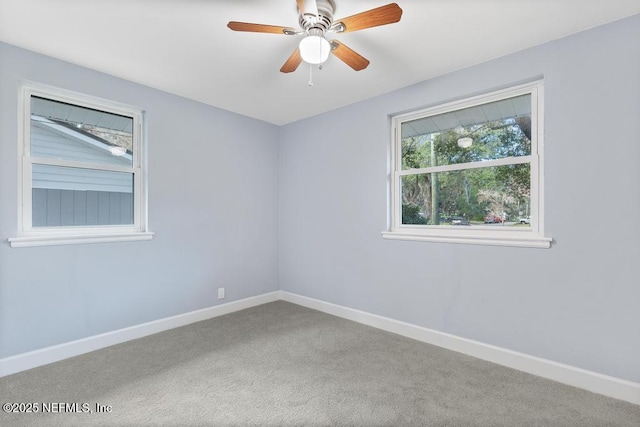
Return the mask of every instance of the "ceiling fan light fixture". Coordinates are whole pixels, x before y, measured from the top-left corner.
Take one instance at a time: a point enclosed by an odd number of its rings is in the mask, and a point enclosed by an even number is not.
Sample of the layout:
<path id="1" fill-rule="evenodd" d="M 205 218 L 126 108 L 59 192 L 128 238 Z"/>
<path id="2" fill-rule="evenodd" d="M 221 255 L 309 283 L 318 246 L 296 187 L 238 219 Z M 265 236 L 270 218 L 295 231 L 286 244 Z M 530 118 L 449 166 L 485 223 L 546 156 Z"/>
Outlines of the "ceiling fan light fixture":
<path id="1" fill-rule="evenodd" d="M 322 64 L 328 59 L 331 48 L 330 44 L 324 37 L 315 35 L 309 35 L 301 40 L 299 44 L 300 55 L 304 61 L 310 64 Z"/>

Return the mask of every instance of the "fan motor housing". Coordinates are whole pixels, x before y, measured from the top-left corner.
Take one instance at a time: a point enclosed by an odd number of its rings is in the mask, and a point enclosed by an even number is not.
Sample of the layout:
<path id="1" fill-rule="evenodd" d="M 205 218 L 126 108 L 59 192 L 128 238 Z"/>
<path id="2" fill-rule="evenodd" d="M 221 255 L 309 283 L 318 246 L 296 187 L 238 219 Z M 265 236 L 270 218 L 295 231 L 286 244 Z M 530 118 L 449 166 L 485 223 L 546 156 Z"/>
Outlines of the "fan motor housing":
<path id="1" fill-rule="evenodd" d="M 310 30 L 319 30 L 323 33 L 329 29 L 333 23 L 335 8 L 335 4 L 333 0 L 316 0 L 318 15 L 305 13 L 300 15 L 299 20 L 300 27 L 306 32 L 310 32 Z"/>

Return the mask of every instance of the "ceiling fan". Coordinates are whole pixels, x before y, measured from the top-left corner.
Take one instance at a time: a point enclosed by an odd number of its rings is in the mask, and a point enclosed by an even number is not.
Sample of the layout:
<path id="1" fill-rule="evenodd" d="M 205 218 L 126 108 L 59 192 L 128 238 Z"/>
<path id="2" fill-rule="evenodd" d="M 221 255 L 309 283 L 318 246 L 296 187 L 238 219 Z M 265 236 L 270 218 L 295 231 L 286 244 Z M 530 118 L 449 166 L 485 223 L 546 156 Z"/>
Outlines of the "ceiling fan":
<path id="1" fill-rule="evenodd" d="M 370 64 L 367 59 L 337 40 L 326 40 L 326 34 L 334 33 L 351 32 L 378 26 L 399 22 L 403 11 L 395 2 L 334 21 L 335 0 L 297 0 L 300 31 L 290 27 L 231 21 L 227 25 L 230 29 L 236 31 L 280 34 L 292 36 L 304 35 L 298 46 L 280 69 L 284 73 L 294 72 L 303 61 L 312 64 L 321 64 L 326 61 L 330 52 L 357 72 L 364 69 Z"/>

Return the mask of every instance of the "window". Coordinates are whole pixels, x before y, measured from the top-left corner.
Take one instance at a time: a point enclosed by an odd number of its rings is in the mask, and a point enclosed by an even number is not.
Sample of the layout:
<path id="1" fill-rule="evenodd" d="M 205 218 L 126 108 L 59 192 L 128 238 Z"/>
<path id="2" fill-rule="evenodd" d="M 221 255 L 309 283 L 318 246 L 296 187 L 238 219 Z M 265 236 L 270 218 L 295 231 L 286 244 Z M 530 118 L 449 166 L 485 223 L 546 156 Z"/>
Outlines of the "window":
<path id="1" fill-rule="evenodd" d="M 28 84 L 21 87 L 20 109 L 21 117 L 19 140 L 19 224 L 18 237 L 8 239 L 13 247 L 149 239 L 153 236 L 147 229 L 145 176 L 143 166 L 143 112 L 138 109 L 78 94 L 38 85 Z"/>
<path id="2" fill-rule="evenodd" d="M 535 247 L 549 247 L 552 239 L 544 237 L 542 207 L 542 142 L 543 137 L 542 108 L 542 82 L 536 82 L 456 102 L 392 117 L 393 140 L 391 182 L 391 229 L 383 234 L 384 238 L 459 243 Z"/>

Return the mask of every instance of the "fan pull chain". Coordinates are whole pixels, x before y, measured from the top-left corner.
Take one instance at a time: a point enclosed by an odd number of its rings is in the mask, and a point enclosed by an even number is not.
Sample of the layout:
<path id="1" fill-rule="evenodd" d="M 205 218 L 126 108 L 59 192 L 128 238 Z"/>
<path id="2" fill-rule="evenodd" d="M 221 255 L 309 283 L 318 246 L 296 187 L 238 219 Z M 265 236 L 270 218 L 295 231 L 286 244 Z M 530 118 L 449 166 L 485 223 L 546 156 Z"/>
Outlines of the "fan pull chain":
<path id="1" fill-rule="evenodd" d="M 313 66 L 312 64 L 309 64 L 309 79 L 308 84 L 309 86 L 313 86 L 313 78 L 312 74 Z"/>

